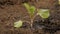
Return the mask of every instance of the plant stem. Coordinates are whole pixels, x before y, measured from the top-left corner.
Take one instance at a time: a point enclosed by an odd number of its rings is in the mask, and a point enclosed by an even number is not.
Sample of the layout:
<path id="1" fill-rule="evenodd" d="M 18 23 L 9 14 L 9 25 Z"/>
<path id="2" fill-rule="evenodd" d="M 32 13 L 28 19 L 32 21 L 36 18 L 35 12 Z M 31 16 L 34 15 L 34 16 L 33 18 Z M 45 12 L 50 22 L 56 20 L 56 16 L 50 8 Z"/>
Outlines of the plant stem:
<path id="1" fill-rule="evenodd" d="M 37 14 L 32 17 L 30 17 L 31 19 L 31 27 L 32 29 L 34 19 L 37 15 Z"/>
<path id="2" fill-rule="evenodd" d="M 31 29 L 33 25 L 33 19 L 31 19 Z"/>

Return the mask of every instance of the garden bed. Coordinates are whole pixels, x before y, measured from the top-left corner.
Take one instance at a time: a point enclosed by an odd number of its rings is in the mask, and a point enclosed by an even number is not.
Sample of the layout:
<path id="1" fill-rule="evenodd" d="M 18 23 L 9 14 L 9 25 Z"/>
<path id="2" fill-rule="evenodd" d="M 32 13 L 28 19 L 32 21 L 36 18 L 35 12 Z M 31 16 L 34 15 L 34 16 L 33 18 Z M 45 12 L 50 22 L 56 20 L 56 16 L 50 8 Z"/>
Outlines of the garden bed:
<path id="1" fill-rule="evenodd" d="M 58 4 L 58 0 L 51 0 L 53 1 L 49 0 L 0 0 L 0 34 L 59 34 L 60 32 L 60 5 Z M 28 14 L 26 9 L 23 5 L 23 3 L 28 3 L 36 7 L 36 8 L 43 9 L 50 9 L 50 17 L 46 19 L 42 19 L 39 15 L 35 17 L 32 29 L 30 28 L 30 24 L 26 22 L 24 22 L 21 28 L 15 28 L 14 26 L 14 22 L 18 21 L 19 20 L 23 20 L 30 21 L 29 14 Z"/>

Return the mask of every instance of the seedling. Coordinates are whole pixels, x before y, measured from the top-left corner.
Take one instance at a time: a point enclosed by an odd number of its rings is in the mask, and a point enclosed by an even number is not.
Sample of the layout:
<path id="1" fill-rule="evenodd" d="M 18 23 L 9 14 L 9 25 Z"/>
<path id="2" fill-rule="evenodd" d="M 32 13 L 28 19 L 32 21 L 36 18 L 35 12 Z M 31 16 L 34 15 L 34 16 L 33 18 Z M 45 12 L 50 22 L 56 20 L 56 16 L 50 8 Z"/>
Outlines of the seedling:
<path id="1" fill-rule="evenodd" d="M 31 22 L 31 28 L 33 23 L 34 18 L 38 15 L 42 17 L 43 18 L 48 18 L 50 16 L 49 11 L 49 9 L 37 9 L 37 13 L 34 15 L 36 8 L 34 6 L 30 6 L 28 3 L 24 3 L 24 5 L 28 12 L 30 16 Z"/>
<path id="2" fill-rule="evenodd" d="M 28 14 L 29 12 L 30 18 L 30 22 L 29 23 L 31 24 L 31 28 L 33 23 L 34 18 L 38 15 L 42 17 L 44 19 L 49 17 L 50 16 L 49 11 L 49 9 L 37 9 L 37 13 L 34 15 L 36 8 L 35 7 L 30 5 L 31 4 L 25 3 L 23 4 L 27 10 Z M 22 26 L 23 22 L 24 21 L 19 20 L 21 21 L 18 21 L 14 23 L 14 27 L 17 27 L 18 28 Z"/>

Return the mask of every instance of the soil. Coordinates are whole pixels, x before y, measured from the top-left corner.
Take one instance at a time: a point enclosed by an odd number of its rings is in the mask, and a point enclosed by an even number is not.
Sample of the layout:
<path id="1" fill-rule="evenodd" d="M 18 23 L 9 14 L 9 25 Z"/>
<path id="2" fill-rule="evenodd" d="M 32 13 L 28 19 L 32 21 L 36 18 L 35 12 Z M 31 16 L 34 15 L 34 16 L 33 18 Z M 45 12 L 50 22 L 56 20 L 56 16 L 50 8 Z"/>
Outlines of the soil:
<path id="1" fill-rule="evenodd" d="M 53 1 L 49 0 L 0 0 L 0 34 L 60 34 L 60 5 L 58 4 L 58 0 L 51 0 Z M 28 14 L 26 9 L 23 5 L 23 3 L 28 3 L 35 6 L 36 8 L 43 9 L 50 9 L 50 17 L 46 19 L 42 19 L 39 15 L 35 17 L 32 29 L 30 28 L 30 24 L 26 22 L 24 22 L 22 27 L 20 28 L 15 28 L 13 25 L 15 24 L 13 23 L 19 20 L 21 20 L 30 21 L 29 14 Z"/>

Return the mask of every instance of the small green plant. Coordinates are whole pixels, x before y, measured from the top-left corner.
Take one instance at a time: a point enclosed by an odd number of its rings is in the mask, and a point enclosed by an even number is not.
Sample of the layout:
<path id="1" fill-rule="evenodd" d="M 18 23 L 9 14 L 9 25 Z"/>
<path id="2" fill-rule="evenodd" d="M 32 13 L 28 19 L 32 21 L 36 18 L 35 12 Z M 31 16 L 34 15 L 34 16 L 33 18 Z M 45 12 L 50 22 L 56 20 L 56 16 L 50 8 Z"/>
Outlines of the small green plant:
<path id="1" fill-rule="evenodd" d="M 28 12 L 30 16 L 30 20 L 32 21 L 28 22 L 31 24 L 31 28 L 33 23 L 34 18 L 38 15 L 42 17 L 44 19 L 49 17 L 50 16 L 49 11 L 49 9 L 37 9 L 37 13 L 34 15 L 36 8 L 35 7 L 30 5 L 31 4 L 25 3 L 23 4 L 27 10 L 27 12 Z M 18 21 L 14 23 L 14 27 L 17 27 L 18 28 L 22 26 L 23 22 L 24 21 L 19 20 L 21 21 Z"/>
<path id="2" fill-rule="evenodd" d="M 29 3 L 24 3 L 24 5 L 28 11 L 29 15 L 30 15 L 31 23 L 31 28 L 33 23 L 34 18 L 38 15 L 42 17 L 43 18 L 47 18 L 51 15 L 49 13 L 49 9 L 37 9 L 37 13 L 34 15 L 36 8 L 35 7 L 28 4 Z"/>

